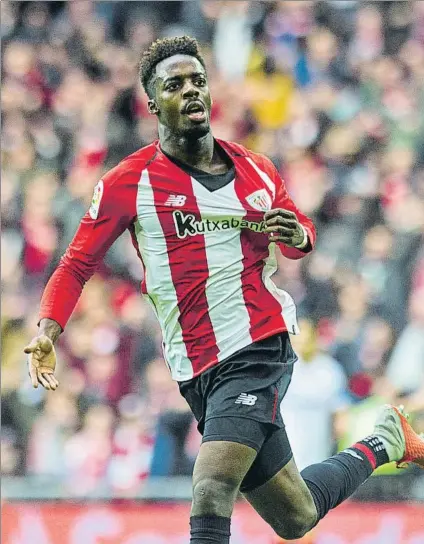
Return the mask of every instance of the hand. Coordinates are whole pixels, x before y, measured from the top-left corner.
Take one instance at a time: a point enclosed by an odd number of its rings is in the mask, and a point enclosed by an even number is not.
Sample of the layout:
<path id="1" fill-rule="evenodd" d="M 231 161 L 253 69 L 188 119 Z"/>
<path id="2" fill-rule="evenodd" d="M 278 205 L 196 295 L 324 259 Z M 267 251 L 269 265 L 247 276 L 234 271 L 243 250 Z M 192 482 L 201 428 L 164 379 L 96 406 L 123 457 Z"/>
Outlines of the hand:
<path id="1" fill-rule="evenodd" d="M 295 247 L 301 245 L 305 238 L 304 231 L 294 212 L 282 209 L 274 209 L 265 213 L 264 218 L 266 226 L 265 232 L 270 234 L 269 240 L 273 242 L 281 242 L 290 247 Z"/>
<path id="2" fill-rule="evenodd" d="M 46 390 L 54 390 L 58 387 L 59 383 L 54 375 L 54 371 L 56 366 L 56 355 L 53 343 L 51 339 L 43 334 L 32 339 L 31 343 L 25 347 L 24 351 L 28 356 L 28 369 L 32 384 L 34 388 L 37 388 L 39 382 Z"/>

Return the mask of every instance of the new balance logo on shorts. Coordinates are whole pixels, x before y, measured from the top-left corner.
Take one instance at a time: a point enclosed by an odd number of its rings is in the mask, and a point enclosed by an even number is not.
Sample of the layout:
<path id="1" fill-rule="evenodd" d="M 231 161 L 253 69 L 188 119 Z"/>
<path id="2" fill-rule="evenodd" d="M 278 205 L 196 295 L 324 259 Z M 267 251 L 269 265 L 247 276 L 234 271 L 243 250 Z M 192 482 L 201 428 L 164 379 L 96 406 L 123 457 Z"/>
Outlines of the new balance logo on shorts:
<path id="1" fill-rule="evenodd" d="M 238 397 L 235 402 L 235 404 L 241 404 L 245 405 L 252 406 L 255 404 L 257 400 L 257 396 L 244 393 L 241 393 Z"/>
<path id="2" fill-rule="evenodd" d="M 177 195 L 171 194 L 168 198 L 165 203 L 166 206 L 181 207 L 185 204 L 187 197 L 188 196 L 182 195 Z"/>

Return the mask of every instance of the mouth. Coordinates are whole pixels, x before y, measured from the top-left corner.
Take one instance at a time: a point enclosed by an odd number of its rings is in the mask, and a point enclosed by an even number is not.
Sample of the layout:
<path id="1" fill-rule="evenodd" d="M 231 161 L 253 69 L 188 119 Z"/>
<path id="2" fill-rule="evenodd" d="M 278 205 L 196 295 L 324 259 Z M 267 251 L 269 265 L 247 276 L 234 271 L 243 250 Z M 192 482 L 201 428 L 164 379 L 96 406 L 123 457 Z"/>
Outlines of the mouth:
<path id="1" fill-rule="evenodd" d="M 199 101 L 190 102 L 184 109 L 183 113 L 192 121 L 197 123 L 206 121 L 206 113 L 205 106 Z"/>

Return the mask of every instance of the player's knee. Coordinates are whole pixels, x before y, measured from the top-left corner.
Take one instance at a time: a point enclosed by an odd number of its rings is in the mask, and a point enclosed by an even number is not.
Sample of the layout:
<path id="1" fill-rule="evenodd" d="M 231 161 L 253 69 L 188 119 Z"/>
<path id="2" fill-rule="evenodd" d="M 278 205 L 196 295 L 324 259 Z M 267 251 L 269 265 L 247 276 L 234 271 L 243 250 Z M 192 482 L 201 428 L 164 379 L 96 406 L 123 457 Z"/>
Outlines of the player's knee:
<path id="1" fill-rule="evenodd" d="M 238 490 L 237 482 L 223 480 L 213 477 L 206 477 L 198 480 L 193 487 L 193 510 L 198 514 L 213 514 L 223 516 L 228 516 L 231 514 Z"/>
<path id="2" fill-rule="evenodd" d="M 300 511 L 295 515 L 288 517 L 283 516 L 284 519 L 281 519 L 281 526 L 279 523 L 274 529 L 281 538 L 288 540 L 293 540 L 301 538 L 315 526 L 317 517 L 315 506 L 312 504 L 308 504 Z"/>

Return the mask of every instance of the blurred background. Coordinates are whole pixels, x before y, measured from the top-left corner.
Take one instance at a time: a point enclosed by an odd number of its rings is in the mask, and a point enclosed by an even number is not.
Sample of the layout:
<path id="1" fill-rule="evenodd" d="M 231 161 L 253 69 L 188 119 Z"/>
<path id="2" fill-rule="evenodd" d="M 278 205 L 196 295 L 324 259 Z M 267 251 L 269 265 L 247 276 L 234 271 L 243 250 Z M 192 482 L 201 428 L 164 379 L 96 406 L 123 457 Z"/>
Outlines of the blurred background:
<path id="1" fill-rule="evenodd" d="M 212 118 L 215 136 L 236 141 L 273 159 L 298 207 L 314 219 L 318 232 L 317 249 L 301 262 L 281 259 L 275 282 L 292 294 L 298 306 L 302 334 L 291 339 L 300 359 L 282 409 L 299 469 L 328 456 L 371 431 L 376 412 L 383 402 L 402 402 L 412 414 L 416 428 L 424 431 L 424 2 L 290 1 L 55 2 L 11 2 L 1 0 L 2 80 L 1 278 L 2 282 L 2 412 L 1 463 L 5 544 L 104 543 L 137 544 L 186 542 L 191 472 L 200 441 L 194 421 L 162 361 L 160 328 L 138 293 L 142 271 L 128 235 L 124 233 L 86 288 L 66 331 L 58 343 L 60 389 L 53 393 L 31 388 L 22 349 L 35 334 L 40 293 L 90 204 L 94 184 L 123 157 L 156 139 L 156 118 L 148 115 L 137 72 L 141 53 L 155 38 L 188 34 L 199 39 L 206 59 L 214 105 Z M 352 503 L 338 509 L 302 543 L 329 542 L 326 531 L 339 536 L 338 544 L 358 542 L 357 516 L 361 516 L 369 543 L 386 542 L 401 544 L 424 542 L 424 480 L 418 469 L 383 468 L 360 489 Z M 278 542 L 243 503 L 236 509 L 232 542 L 246 544 Z M 88 499 L 113 501 L 98 510 Z M 177 503 L 140 503 L 142 499 L 173 500 Z M 157 512 L 167 511 L 167 524 Z M 104 536 L 98 541 L 94 527 Z"/>

